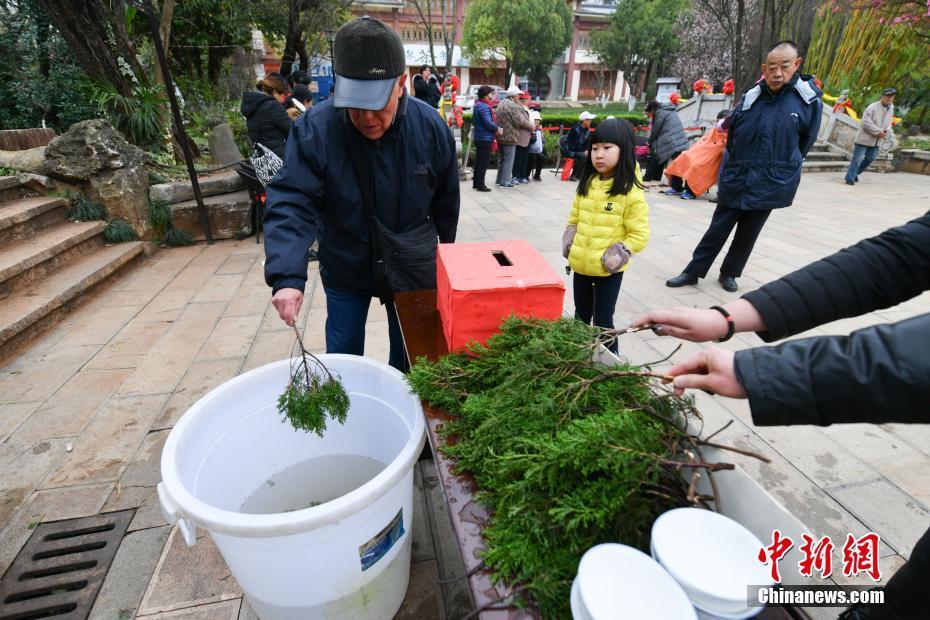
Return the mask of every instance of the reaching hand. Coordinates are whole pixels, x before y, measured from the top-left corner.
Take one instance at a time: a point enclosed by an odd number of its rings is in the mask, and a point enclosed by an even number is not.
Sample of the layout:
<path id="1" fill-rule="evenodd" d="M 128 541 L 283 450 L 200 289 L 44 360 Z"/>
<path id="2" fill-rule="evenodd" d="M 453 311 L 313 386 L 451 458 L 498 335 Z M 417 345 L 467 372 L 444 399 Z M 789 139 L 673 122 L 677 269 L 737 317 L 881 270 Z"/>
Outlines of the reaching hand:
<path id="1" fill-rule="evenodd" d="M 296 289 L 290 288 L 282 288 L 275 293 L 273 297 L 273 304 L 278 312 L 280 317 L 287 325 L 292 326 L 294 325 L 302 304 L 303 296 L 302 292 Z"/>
<path id="2" fill-rule="evenodd" d="M 716 347 L 711 347 L 703 350 L 691 358 L 670 368 L 666 374 L 675 377 L 673 383 L 676 395 L 682 395 L 685 389 L 689 388 L 706 390 L 714 394 L 726 396 L 733 398 L 747 398 L 747 393 L 735 376 L 734 359 L 735 353 Z"/>
<path id="3" fill-rule="evenodd" d="M 663 336 L 669 335 L 694 342 L 705 342 L 719 339 L 727 334 L 727 321 L 720 312 L 712 309 L 701 309 L 677 307 L 670 310 L 653 311 L 635 321 L 631 327 L 639 327 L 647 325 L 656 325 L 654 332 Z"/>

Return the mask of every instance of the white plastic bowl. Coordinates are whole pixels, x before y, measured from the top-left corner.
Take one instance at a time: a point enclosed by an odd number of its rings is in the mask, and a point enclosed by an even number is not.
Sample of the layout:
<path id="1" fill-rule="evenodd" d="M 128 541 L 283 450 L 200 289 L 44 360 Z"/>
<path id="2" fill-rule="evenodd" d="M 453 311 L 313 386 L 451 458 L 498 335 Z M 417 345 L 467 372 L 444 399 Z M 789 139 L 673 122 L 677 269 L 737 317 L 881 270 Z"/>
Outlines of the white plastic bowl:
<path id="1" fill-rule="evenodd" d="M 758 553 L 763 544 L 755 535 L 734 520 L 715 512 L 693 508 L 681 508 L 666 512 L 655 521 L 652 530 L 651 548 L 655 558 L 681 586 L 698 609 L 726 619 L 739 619 L 752 617 L 760 612 L 761 608 L 750 607 L 747 600 L 747 585 L 772 585 L 768 567 L 758 561 Z"/>
<path id="2" fill-rule="evenodd" d="M 573 585 L 572 608 L 574 620 L 614 620 L 620 618 L 629 618 L 639 620 L 697 620 L 696 612 L 681 587 L 654 559 L 634 548 L 614 543 L 608 543 L 595 546 L 586 552 L 579 563 L 578 575 Z"/>

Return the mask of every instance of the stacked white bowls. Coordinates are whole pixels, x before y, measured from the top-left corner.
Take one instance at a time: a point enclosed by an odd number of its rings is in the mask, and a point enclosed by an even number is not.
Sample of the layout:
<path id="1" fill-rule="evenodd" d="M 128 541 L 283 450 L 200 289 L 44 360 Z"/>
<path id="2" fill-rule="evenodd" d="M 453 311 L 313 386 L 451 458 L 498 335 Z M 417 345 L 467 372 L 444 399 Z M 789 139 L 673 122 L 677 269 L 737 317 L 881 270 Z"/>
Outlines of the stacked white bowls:
<path id="1" fill-rule="evenodd" d="M 638 550 L 621 544 L 608 543 L 595 546 L 587 551 L 582 558 L 571 591 L 571 607 L 573 620 L 620 620 L 624 619 L 647 620 L 698 620 L 694 608 L 680 585 L 655 560 Z"/>
<path id="2" fill-rule="evenodd" d="M 693 508 L 681 508 L 664 513 L 655 522 L 652 529 L 651 547 L 653 556 L 681 586 L 693 604 L 701 612 L 701 617 L 710 619 L 741 620 L 755 616 L 762 611 L 762 607 L 751 607 L 747 599 L 747 587 L 751 585 L 769 586 L 773 583 L 768 568 L 757 559 L 763 544 L 755 535 L 734 520 L 712 511 Z"/>

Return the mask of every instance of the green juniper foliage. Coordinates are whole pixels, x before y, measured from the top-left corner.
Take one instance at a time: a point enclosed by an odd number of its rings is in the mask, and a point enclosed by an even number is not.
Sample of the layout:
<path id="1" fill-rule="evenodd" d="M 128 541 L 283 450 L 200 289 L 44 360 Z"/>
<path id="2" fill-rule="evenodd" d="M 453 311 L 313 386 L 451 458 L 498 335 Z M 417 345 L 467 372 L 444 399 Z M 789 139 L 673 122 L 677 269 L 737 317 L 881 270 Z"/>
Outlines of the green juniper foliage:
<path id="1" fill-rule="evenodd" d="M 500 333 L 490 338 L 485 346 L 472 345 L 467 352 L 449 355 L 434 363 L 419 358 L 407 379 L 421 398 L 455 417 L 440 430 L 448 442 L 442 450 L 455 461 L 458 471 L 471 473 L 477 484 L 476 500 L 488 507 L 492 518 L 483 533 L 487 548 L 483 558 L 496 577 L 514 588 L 515 604 L 536 607 L 544 618 L 568 618 L 570 587 L 583 552 L 596 544 L 615 541 L 648 550 L 648 535 L 654 519 L 665 510 L 688 503 L 686 483 L 671 463 L 690 438 L 685 431 L 685 416 L 695 413 L 691 399 L 679 398 L 649 382 L 653 377 L 632 366 L 609 367 L 592 361 L 599 330 L 573 320 L 546 321 L 511 317 L 503 322 Z"/>
<path id="2" fill-rule="evenodd" d="M 299 333 L 295 327 L 300 354 L 293 358 L 288 386 L 278 399 L 278 411 L 297 431 L 314 432 L 321 438 L 327 427 L 326 418 L 330 417 L 341 424 L 345 423 L 350 403 L 350 399 L 338 376 L 332 374 L 319 359 L 304 348 Z"/>
<path id="3" fill-rule="evenodd" d="M 121 218 L 114 218 L 108 222 L 104 231 L 104 238 L 109 243 L 120 243 L 138 240 L 139 238 L 132 226 L 125 220 Z"/>

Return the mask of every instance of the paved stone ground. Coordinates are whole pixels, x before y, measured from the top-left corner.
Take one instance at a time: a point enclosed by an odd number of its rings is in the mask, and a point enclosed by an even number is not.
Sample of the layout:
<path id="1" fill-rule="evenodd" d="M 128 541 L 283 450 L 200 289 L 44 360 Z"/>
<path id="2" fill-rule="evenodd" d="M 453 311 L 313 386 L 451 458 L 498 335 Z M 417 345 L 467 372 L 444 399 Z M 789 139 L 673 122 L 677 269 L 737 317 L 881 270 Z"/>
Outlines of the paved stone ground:
<path id="1" fill-rule="evenodd" d="M 288 355 L 294 336 L 276 317 L 262 278 L 261 247 L 252 240 L 161 251 L 118 279 L 50 331 L 0 366 L 0 551 L 0 572 L 4 571 L 37 523 L 133 507 L 139 508 L 93 611 L 94 618 L 254 618 L 208 536 L 189 549 L 163 520 L 155 495 L 160 451 L 170 428 L 198 396 L 237 374 Z M 772 465 L 744 461 L 749 472 L 816 534 L 844 538 L 847 532 L 877 531 L 883 539 L 883 570 L 890 575 L 930 523 L 930 425 L 753 428 L 746 403 L 698 395 L 708 430 L 735 421 L 720 437 L 773 458 Z M 772 215 L 740 284 L 745 290 L 924 212 L 930 204 L 930 181 L 922 176 L 865 174 L 858 187 L 846 187 L 840 175 L 805 175 L 795 206 Z M 625 279 L 616 318 L 621 326 L 648 309 L 678 305 L 706 306 L 734 299 L 711 278 L 696 287 L 672 290 L 662 283 L 682 268 L 709 221 L 713 204 L 660 196 L 654 189 L 649 195 L 653 238 L 647 250 L 635 259 Z M 574 187 L 546 173 L 545 182 L 486 194 L 473 193 L 464 183 L 460 241 L 524 238 L 535 244 L 557 270 L 563 269 L 559 241 Z M 423 517 L 417 523 L 412 588 L 401 616 L 409 618 L 439 618 L 468 604 L 460 589 L 437 583 L 457 571 L 432 465 L 426 460 L 417 467 L 418 503 L 430 522 L 429 535 Z M 891 309 L 823 326 L 812 334 L 842 334 L 867 325 L 899 320 L 930 310 L 930 295 L 926 294 Z M 325 302 L 314 265 L 300 322 L 309 348 L 322 351 Z M 639 364 L 667 356 L 678 343 L 636 333 L 623 340 L 621 352 Z M 384 312 L 374 303 L 367 329 L 369 356 L 387 360 L 387 332 Z M 754 335 L 739 335 L 726 345 L 737 349 L 761 344 Z M 675 358 L 681 359 L 699 347 L 687 343 Z"/>

